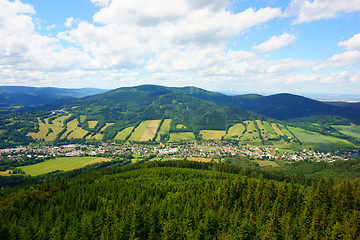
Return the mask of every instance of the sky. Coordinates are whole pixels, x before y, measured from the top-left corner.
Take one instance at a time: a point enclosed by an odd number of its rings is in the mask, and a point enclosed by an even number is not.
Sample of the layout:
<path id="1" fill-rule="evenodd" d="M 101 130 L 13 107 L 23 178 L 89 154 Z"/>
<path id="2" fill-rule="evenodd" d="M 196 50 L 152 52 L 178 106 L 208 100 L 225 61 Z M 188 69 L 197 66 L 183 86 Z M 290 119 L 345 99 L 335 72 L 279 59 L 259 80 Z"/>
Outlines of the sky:
<path id="1" fill-rule="evenodd" d="M 195 0 L 14 0 L 0 0 L 0 85 L 77 88 L 89 87 L 109 89 L 144 84 L 153 84 L 169 86 L 194 86 L 214 91 L 223 91 L 257 93 L 307 93 L 360 94 L 360 0 Z"/>

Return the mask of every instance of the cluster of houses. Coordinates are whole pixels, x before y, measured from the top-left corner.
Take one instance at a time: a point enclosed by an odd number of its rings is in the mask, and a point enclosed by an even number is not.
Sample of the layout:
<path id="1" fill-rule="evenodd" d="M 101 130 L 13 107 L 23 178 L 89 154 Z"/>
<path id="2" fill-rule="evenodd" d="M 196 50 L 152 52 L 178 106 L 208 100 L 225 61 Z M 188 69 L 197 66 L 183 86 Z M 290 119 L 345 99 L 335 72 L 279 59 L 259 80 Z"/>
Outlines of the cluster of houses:
<path id="1" fill-rule="evenodd" d="M 0 158 L 16 159 L 22 157 L 34 157 L 38 158 L 51 157 L 59 157 L 63 156 L 67 157 L 80 156 L 101 156 L 114 157 L 125 154 L 135 154 L 141 157 L 155 156 L 162 158 L 167 157 L 178 158 L 186 158 L 190 157 L 203 158 L 218 158 L 236 156 L 245 156 L 251 159 L 263 159 L 274 160 L 297 161 L 303 160 L 318 161 L 325 161 L 330 162 L 342 159 L 346 160 L 350 158 L 360 158 L 359 150 L 355 150 L 350 152 L 341 152 L 329 153 L 303 149 L 295 151 L 291 150 L 287 151 L 272 147 L 256 147 L 246 148 L 235 143 L 229 142 L 217 142 L 205 141 L 195 142 L 176 145 L 141 145 L 137 144 L 119 145 L 104 142 L 96 146 L 92 145 L 86 145 L 74 144 L 59 146 L 36 146 L 32 145 L 25 147 L 10 148 L 4 149 L 0 149 Z"/>

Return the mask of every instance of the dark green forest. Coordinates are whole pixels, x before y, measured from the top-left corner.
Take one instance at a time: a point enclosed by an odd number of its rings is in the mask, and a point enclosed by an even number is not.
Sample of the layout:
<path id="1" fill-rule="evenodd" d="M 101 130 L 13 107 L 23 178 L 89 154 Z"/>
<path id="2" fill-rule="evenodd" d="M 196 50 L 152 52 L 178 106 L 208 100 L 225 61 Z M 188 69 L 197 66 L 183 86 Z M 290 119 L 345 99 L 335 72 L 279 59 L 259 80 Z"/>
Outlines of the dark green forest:
<path id="1" fill-rule="evenodd" d="M 44 178 L 41 184 L 28 184 L 22 187 L 2 188 L 0 192 L 0 239 L 358 239 L 360 235 L 360 195 L 359 180 L 318 180 L 304 181 L 296 177 L 285 177 L 280 174 L 263 174 L 259 171 L 223 164 L 182 161 L 169 161 L 137 164 L 86 171 L 72 177 L 49 179 Z"/>

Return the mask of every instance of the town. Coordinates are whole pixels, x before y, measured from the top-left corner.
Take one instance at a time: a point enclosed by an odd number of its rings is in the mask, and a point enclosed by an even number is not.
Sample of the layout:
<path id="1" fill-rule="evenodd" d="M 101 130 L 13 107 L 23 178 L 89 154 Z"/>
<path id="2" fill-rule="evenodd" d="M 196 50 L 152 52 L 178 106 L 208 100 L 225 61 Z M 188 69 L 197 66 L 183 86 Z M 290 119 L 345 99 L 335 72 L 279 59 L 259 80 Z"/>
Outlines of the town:
<path id="1" fill-rule="evenodd" d="M 210 161 L 213 159 L 221 159 L 227 157 L 246 157 L 251 160 L 268 160 L 299 161 L 303 160 L 308 161 L 318 161 L 333 162 L 339 160 L 345 160 L 359 158 L 360 154 L 360 150 L 347 151 L 325 152 L 303 149 L 294 150 L 288 149 L 281 149 L 267 146 L 257 147 L 244 147 L 236 143 L 228 141 L 217 142 L 207 141 L 195 141 L 190 143 L 158 145 L 136 144 L 119 144 L 103 142 L 92 145 L 76 144 L 57 146 L 37 145 L 21 146 L 13 148 L 0 149 L 0 162 L 5 159 L 9 160 L 18 161 L 28 158 L 41 160 L 56 157 L 102 156 L 112 159 L 131 154 L 134 159 L 149 159 L 153 158 L 158 160 L 169 159 L 185 159 L 199 161 Z"/>

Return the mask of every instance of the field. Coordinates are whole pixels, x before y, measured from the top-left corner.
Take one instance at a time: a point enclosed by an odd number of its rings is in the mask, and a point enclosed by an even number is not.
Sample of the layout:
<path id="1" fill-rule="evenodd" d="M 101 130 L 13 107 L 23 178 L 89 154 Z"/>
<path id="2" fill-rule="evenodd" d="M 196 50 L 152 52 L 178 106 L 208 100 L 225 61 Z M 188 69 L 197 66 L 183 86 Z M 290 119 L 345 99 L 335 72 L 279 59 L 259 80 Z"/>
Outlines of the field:
<path id="1" fill-rule="evenodd" d="M 41 130 L 37 133 L 29 133 L 28 136 L 30 136 L 35 139 L 43 139 L 46 141 L 53 141 L 62 130 L 63 128 L 63 124 L 66 119 L 70 117 L 70 115 L 65 115 L 67 116 L 62 116 L 57 118 L 52 121 L 52 124 L 49 124 L 49 118 L 45 119 L 45 124 L 41 122 L 39 118 L 38 117 L 39 125 L 39 130 Z M 51 130 L 53 131 L 49 133 L 49 128 L 53 129 Z"/>
<path id="2" fill-rule="evenodd" d="M 246 132 L 242 135 L 241 140 L 244 141 L 249 141 L 260 140 L 259 134 L 257 130 L 253 121 L 244 121 L 244 123 L 246 126 Z"/>
<path id="3" fill-rule="evenodd" d="M 32 165 L 20 167 L 27 175 L 35 176 L 57 170 L 61 170 L 65 171 L 83 167 L 87 165 L 105 161 L 110 161 L 110 159 L 95 157 L 60 157 L 54 159 L 45 161 L 41 163 L 39 163 Z"/>
<path id="4" fill-rule="evenodd" d="M 163 122 L 163 123 L 158 133 L 156 140 L 158 143 L 160 140 L 160 135 L 163 134 L 168 134 L 170 129 L 170 127 L 171 119 L 165 119 Z"/>
<path id="5" fill-rule="evenodd" d="M 100 130 L 100 133 L 106 129 L 108 127 L 114 125 L 114 123 L 106 123 L 104 127 Z"/>
<path id="6" fill-rule="evenodd" d="M 358 125 L 351 124 L 350 126 L 342 125 L 333 125 L 331 126 L 340 132 L 346 135 L 352 136 L 353 137 L 360 138 L 360 126 Z"/>
<path id="7" fill-rule="evenodd" d="M 222 137 L 225 136 L 226 132 L 225 131 L 211 130 L 202 130 L 201 129 L 200 134 L 204 140 L 221 140 Z"/>
<path id="8" fill-rule="evenodd" d="M 305 148 L 309 148 L 325 150 L 327 151 L 332 150 L 347 149 L 351 149 L 356 147 L 351 143 L 345 140 L 329 136 L 321 135 L 320 133 L 312 132 L 307 131 L 302 129 L 293 127 L 289 127 L 289 130 L 298 138 L 300 142 L 302 142 Z"/>
<path id="9" fill-rule="evenodd" d="M 237 139 L 241 137 L 243 132 L 244 132 L 245 128 L 245 126 L 243 124 L 239 123 L 237 124 L 236 124 L 228 129 L 228 133 L 225 138 L 232 139 Z"/>
<path id="10" fill-rule="evenodd" d="M 170 136 L 170 140 L 168 141 L 172 142 L 176 142 L 189 141 L 195 140 L 195 136 L 194 136 L 193 132 L 174 132 L 176 133 L 171 133 Z"/>
<path id="11" fill-rule="evenodd" d="M 129 140 L 134 141 L 146 141 L 150 140 L 154 137 L 160 123 L 160 120 L 148 120 L 140 123 L 140 124 L 135 130 L 130 137 Z"/>
<path id="12" fill-rule="evenodd" d="M 280 129 L 283 134 L 290 138 L 293 138 L 293 136 L 287 129 L 284 125 L 280 124 L 278 124 L 278 125 Z"/>
<path id="13" fill-rule="evenodd" d="M 122 130 L 123 131 L 118 132 L 114 139 L 117 140 L 125 140 L 126 137 L 130 134 L 134 127 L 129 127 Z"/>
<path id="14" fill-rule="evenodd" d="M 78 121 L 77 119 L 73 119 L 73 120 L 67 123 L 67 130 L 61 137 L 62 139 L 66 137 L 66 135 L 68 139 L 83 138 L 88 132 L 80 127 L 78 127 L 79 122 Z"/>
<path id="15" fill-rule="evenodd" d="M 178 129 L 184 129 L 187 127 L 185 125 L 181 124 L 177 124 L 176 127 Z"/>
<path id="16" fill-rule="evenodd" d="M 8 170 L 4 171 L 0 171 L 0 176 L 11 176 L 11 174 L 12 170 Z"/>
<path id="17" fill-rule="evenodd" d="M 91 128 L 95 128 L 95 127 L 98 123 L 98 121 L 88 121 L 88 127 Z"/>
<path id="18" fill-rule="evenodd" d="M 275 123 L 271 123 L 271 126 L 277 136 L 281 136 L 285 135 L 280 129 L 278 125 Z"/>

